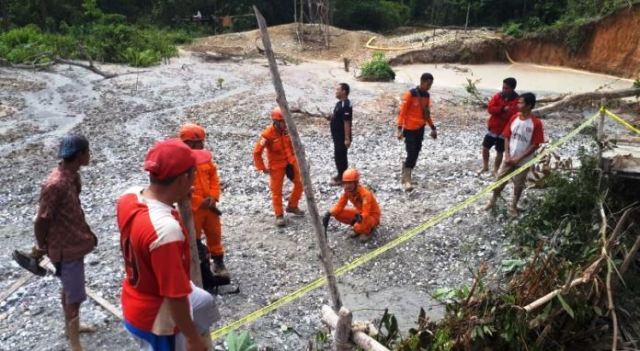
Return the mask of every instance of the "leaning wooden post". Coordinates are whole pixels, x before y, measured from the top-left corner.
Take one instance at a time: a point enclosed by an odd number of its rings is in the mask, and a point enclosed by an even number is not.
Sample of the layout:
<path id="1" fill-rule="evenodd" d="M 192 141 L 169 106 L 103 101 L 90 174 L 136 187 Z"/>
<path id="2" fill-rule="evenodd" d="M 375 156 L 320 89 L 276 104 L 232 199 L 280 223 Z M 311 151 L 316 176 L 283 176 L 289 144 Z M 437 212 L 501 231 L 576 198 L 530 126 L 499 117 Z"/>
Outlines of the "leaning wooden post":
<path id="1" fill-rule="evenodd" d="M 291 116 L 272 48 L 265 19 L 254 5 L 254 10 L 260 30 L 265 53 L 269 63 L 272 79 L 277 95 L 276 99 L 285 119 L 288 131 L 291 138 L 301 175 L 309 214 L 320 248 L 320 256 L 327 279 L 333 307 L 337 312 L 342 306 L 330 253 L 324 233 L 314 196 L 314 192 L 304 148 L 301 141 L 294 121 Z"/>
<path id="2" fill-rule="evenodd" d="M 178 204 L 180 215 L 184 224 L 188 231 L 188 238 L 190 250 L 190 277 L 192 282 L 197 286 L 201 288 L 203 287 L 200 266 L 200 261 L 196 241 L 197 240 L 195 230 L 190 199 L 186 199 L 179 202 Z"/>

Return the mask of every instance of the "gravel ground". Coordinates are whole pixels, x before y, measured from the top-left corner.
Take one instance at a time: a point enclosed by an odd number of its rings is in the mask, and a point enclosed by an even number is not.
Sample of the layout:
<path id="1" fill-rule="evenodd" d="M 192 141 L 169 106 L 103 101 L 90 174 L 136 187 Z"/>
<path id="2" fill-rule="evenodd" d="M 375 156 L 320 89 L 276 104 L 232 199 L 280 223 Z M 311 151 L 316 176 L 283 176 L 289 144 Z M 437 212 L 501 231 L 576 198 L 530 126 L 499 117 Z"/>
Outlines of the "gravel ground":
<path id="1" fill-rule="evenodd" d="M 241 294 L 216 296 L 224 324 L 239 318 L 319 277 L 323 272 L 317 258 L 318 249 L 307 218 L 291 218 L 287 228 L 274 228 L 266 177 L 253 170 L 251 152 L 260 131 L 269 123 L 268 113 L 275 102 L 269 73 L 264 60 L 249 60 L 238 63 L 204 63 L 186 53 L 169 64 L 105 81 L 78 68 L 58 67 L 53 72 L 39 73 L 1 69 L 0 112 L 0 168 L 7 170 L 0 193 L 0 293 L 24 274 L 9 257 L 14 248 L 28 248 L 33 244 L 32 222 L 41 182 L 56 163 L 55 156 L 58 137 L 69 131 L 84 133 L 92 143 L 92 164 L 82 170 L 83 185 L 82 202 L 89 222 L 100 241 L 96 251 L 87 256 L 87 285 L 118 307 L 120 284 L 123 274 L 114 208 L 116 197 L 128 187 L 146 183 L 141 161 L 152 142 L 175 132 L 181 123 L 188 121 L 204 124 L 208 131 L 207 146 L 214 152 L 223 184 L 223 236 L 227 254 L 227 265 L 241 289 Z M 490 183 L 489 177 L 477 177 L 479 145 L 484 133 L 485 111 L 453 101 L 449 96 L 462 94 L 461 89 L 433 88 L 435 113 L 439 126 L 439 140 L 426 140 L 415 173 L 416 189 L 408 194 L 401 191 L 398 180 L 404 146 L 392 137 L 397 97 L 409 85 L 396 83 L 361 83 L 339 70 L 340 64 L 315 62 L 281 68 L 289 103 L 313 111 L 318 107 L 328 112 L 334 104 L 333 85 L 341 80 L 351 83 L 355 117 L 350 163 L 361 170 L 363 181 L 374 189 L 383 211 L 382 224 L 373 240 L 365 244 L 349 238 L 349 229 L 332 223 L 328 232 L 336 268 L 389 241 L 406 230 L 461 201 Z M 400 316 L 405 326 L 417 316 L 418 306 L 427 306 L 435 318 L 443 311 L 428 297 L 435 289 L 469 283 L 472 269 L 483 261 L 498 263 L 504 255 L 503 208 L 495 215 L 486 214 L 477 203 L 372 261 L 339 278 L 346 305 L 356 311 L 355 318 L 374 318 L 386 307 Z M 0 350 L 65 350 L 61 309 L 58 303 L 59 283 L 51 276 L 32 280 L 0 303 Z M 247 326 L 260 344 L 278 350 L 302 350 L 319 328 L 320 305 L 328 302 L 328 293 L 323 287 Z M 316 198 L 322 212 L 336 200 L 340 189 L 327 185 L 334 169 L 328 125 L 322 118 L 296 117 L 310 163 Z M 134 350 L 128 337 L 115 317 L 90 300 L 82 308 L 82 321 L 98 325 L 100 332 L 82 337 L 87 350 Z M 569 114 L 545 123 L 548 138 L 557 139 L 583 117 L 579 114 Z M 561 152 L 571 156 L 587 137 L 581 137 Z M 104 70 L 125 72 L 126 68 L 105 65 Z"/>

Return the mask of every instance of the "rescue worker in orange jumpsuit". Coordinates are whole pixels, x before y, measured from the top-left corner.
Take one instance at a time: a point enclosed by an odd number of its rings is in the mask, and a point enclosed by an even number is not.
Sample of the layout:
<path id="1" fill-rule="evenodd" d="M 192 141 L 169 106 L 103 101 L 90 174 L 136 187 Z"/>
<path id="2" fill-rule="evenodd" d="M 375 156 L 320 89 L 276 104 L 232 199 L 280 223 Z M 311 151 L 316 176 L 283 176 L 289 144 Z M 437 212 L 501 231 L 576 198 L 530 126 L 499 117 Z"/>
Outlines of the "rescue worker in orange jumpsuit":
<path id="1" fill-rule="evenodd" d="M 323 224 L 326 228 L 331 217 L 335 218 L 342 223 L 347 224 L 352 226 L 355 233 L 359 237 L 361 242 L 367 242 L 371 237 L 374 230 L 380 223 L 381 213 L 379 206 L 375 197 L 371 191 L 359 183 L 359 172 L 355 169 L 351 168 L 346 170 L 343 174 L 342 181 L 344 191 L 335 205 L 323 216 Z M 354 207 L 346 208 L 347 202 L 351 202 Z"/>
<path id="2" fill-rule="evenodd" d="M 280 109 L 281 108 L 277 107 L 272 110 L 271 115 L 273 123 L 262 131 L 259 139 L 255 145 L 253 152 L 254 164 L 257 170 L 269 175 L 270 177 L 270 188 L 272 195 L 272 203 L 276 217 L 275 221 L 275 225 L 281 227 L 286 225 L 283 208 L 282 199 L 283 184 L 285 175 L 293 182 L 293 189 L 289 198 L 286 212 L 299 216 L 305 215 L 303 211 L 299 209 L 298 204 L 303 192 L 303 188 L 300 173 L 291 140 L 287 132 L 287 127 Z M 265 165 L 262 155 L 265 147 L 267 151 L 268 165 Z"/>
<path id="3" fill-rule="evenodd" d="M 196 169 L 192 197 L 192 205 L 194 224 L 197 236 L 205 235 L 208 250 L 214 263 L 213 273 L 217 275 L 228 276 L 228 272 L 224 263 L 224 249 L 222 243 L 220 212 L 217 207 L 221 194 L 220 183 L 216 165 L 210 152 L 204 148 L 204 142 L 206 135 L 204 128 L 196 124 L 188 123 L 182 126 L 179 131 L 179 138 L 193 150 L 196 157 Z"/>
<path id="4" fill-rule="evenodd" d="M 401 183 L 405 191 L 409 191 L 413 189 L 412 178 L 412 171 L 415 166 L 422 147 L 425 131 L 425 125 L 428 124 L 431 130 L 430 135 L 433 139 L 437 139 L 437 131 L 431 117 L 431 101 L 429 92 L 434 80 L 433 76 L 429 73 L 423 73 L 420 79 L 420 85 L 404 93 L 399 114 L 397 117 L 397 138 L 400 140 L 404 139 L 406 148 L 407 156 L 402 166 L 402 170 Z"/>

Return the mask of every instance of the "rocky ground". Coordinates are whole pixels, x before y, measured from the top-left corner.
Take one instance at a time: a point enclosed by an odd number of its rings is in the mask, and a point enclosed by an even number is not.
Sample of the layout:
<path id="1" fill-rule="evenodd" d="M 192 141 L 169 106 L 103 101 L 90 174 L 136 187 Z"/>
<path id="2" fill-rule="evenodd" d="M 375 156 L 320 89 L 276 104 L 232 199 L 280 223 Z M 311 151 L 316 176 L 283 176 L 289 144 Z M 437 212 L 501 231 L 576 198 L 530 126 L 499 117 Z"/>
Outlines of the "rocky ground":
<path id="1" fill-rule="evenodd" d="M 118 307 L 120 284 L 123 274 L 115 216 L 115 200 L 127 187 L 146 183 L 141 161 L 153 141 L 172 135 L 183 121 L 200 123 L 208 129 L 207 146 L 213 151 L 223 184 L 223 229 L 227 264 L 242 293 L 215 297 L 223 317 L 218 326 L 235 320 L 304 285 L 322 274 L 315 237 L 306 218 L 291 218 L 287 228 L 274 228 L 266 177 L 253 169 L 251 151 L 261 129 L 269 124 L 269 110 L 276 104 L 266 61 L 257 58 L 236 63 L 206 63 L 186 52 L 168 64 L 106 80 L 80 69 L 60 66 L 50 73 L 0 69 L 0 168 L 5 170 L 0 197 L 0 293 L 24 274 L 9 258 L 13 248 L 29 248 L 33 243 L 32 222 L 41 182 L 56 163 L 55 154 L 59 137 L 69 131 L 86 134 L 92 145 L 92 164 L 82 170 L 83 184 L 82 202 L 86 215 L 100 242 L 96 251 L 87 256 L 87 285 Z M 433 87 L 434 111 L 439 128 L 439 139 L 426 141 L 415 174 L 417 188 L 408 194 L 401 191 L 398 181 L 403 145 L 392 137 L 398 95 L 411 85 L 398 83 L 361 83 L 341 70 L 338 62 L 312 63 L 280 67 L 290 104 L 329 112 L 335 101 L 333 94 L 335 82 L 346 81 L 352 85 L 355 121 L 350 163 L 360 169 L 363 181 L 374 189 L 383 211 L 382 224 L 373 240 L 365 244 L 349 238 L 350 230 L 333 223 L 328 231 L 336 268 L 388 242 L 406 230 L 474 194 L 492 179 L 475 175 L 486 114 L 481 108 L 464 105 L 451 97 L 464 94 L 462 88 L 443 88 Z M 435 289 L 469 283 L 472 269 L 484 260 L 496 267 L 504 256 L 504 204 L 495 214 L 486 214 L 477 203 L 339 279 L 346 306 L 356 310 L 356 319 L 380 316 L 385 307 L 398 314 L 406 327 L 416 316 L 421 305 L 436 317 L 442 309 L 429 298 Z M 66 347 L 56 278 L 34 278 L 0 304 L 0 350 L 62 350 Z M 260 344 L 278 350 L 302 350 L 320 327 L 320 306 L 328 301 L 328 293 L 323 287 L 245 327 L 251 331 Z M 298 115 L 296 120 L 310 161 L 316 199 L 323 211 L 338 197 L 339 189 L 327 184 L 333 173 L 332 145 L 326 120 Z M 116 318 L 91 300 L 82 308 L 82 320 L 99 326 L 99 333 L 82 337 L 87 350 L 135 349 Z M 578 112 L 545 121 L 547 138 L 557 139 L 583 118 Z M 561 152 L 573 156 L 578 146 L 587 142 L 588 137 L 582 135 Z M 124 72 L 130 68 L 104 65 L 105 70 Z"/>

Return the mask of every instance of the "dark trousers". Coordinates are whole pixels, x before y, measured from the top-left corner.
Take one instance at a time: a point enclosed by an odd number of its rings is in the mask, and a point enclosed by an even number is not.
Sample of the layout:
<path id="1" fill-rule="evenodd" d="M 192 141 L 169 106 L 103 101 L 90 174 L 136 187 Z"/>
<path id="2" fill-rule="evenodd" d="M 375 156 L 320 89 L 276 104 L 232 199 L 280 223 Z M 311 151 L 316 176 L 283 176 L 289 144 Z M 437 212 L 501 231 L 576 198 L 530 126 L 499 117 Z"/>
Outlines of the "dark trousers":
<path id="1" fill-rule="evenodd" d="M 344 139 L 340 140 L 336 140 L 334 137 L 334 158 L 336 166 L 337 172 L 337 176 L 341 179 L 343 173 L 348 167 L 348 150 L 344 143 Z"/>
<path id="2" fill-rule="evenodd" d="M 417 130 L 403 130 L 403 134 L 406 148 L 407 156 L 403 165 L 408 168 L 414 168 L 416 164 L 422 145 L 424 138 L 425 129 L 424 127 Z"/>

